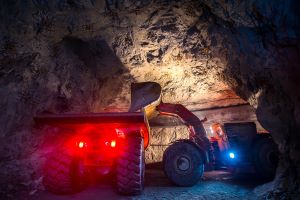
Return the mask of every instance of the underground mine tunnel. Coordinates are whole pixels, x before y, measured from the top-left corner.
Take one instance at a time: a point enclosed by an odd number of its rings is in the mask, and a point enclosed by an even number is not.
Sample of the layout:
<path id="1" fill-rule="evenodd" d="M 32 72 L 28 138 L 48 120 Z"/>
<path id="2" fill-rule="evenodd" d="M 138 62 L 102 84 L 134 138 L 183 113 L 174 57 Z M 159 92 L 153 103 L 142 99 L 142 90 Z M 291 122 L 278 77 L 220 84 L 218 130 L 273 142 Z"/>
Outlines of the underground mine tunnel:
<path id="1" fill-rule="evenodd" d="M 300 3 L 296 0 L 277 1 L 265 0 L 249 1 L 191 0 L 29 0 L 0 1 L 0 108 L 0 199 L 117 199 L 300 199 L 300 88 Z"/>

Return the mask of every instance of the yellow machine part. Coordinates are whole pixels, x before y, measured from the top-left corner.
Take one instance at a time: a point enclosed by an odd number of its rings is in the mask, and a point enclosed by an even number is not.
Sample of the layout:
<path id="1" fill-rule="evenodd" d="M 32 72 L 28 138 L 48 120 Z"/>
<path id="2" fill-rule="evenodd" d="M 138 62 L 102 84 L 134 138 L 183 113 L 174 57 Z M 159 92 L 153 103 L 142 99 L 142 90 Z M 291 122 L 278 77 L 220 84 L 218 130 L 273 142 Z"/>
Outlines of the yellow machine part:
<path id="1" fill-rule="evenodd" d="M 129 111 L 130 112 L 135 112 L 139 110 L 140 110 L 144 111 L 145 115 L 146 115 L 147 119 L 151 119 L 153 117 L 157 115 L 156 108 L 161 102 L 161 91 L 162 91 L 161 87 L 158 83 L 154 82 L 142 82 L 140 83 L 133 83 L 131 86 L 131 105 Z"/>
<path id="2" fill-rule="evenodd" d="M 129 109 L 129 112 L 135 112 L 139 110 L 140 110 L 145 113 L 144 114 L 145 118 L 144 120 L 147 126 L 148 131 L 150 132 L 150 128 L 148 120 L 158 115 L 156 108 L 161 102 L 161 91 L 162 91 L 161 87 L 158 83 L 154 82 L 142 82 L 140 83 L 133 83 L 131 86 L 131 105 Z"/>
<path id="3" fill-rule="evenodd" d="M 145 114 L 148 120 L 149 119 L 150 119 L 158 115 L 158 113 L 156 109 L 156 108 L 161 102 L 161 97 L 160 95 L 159 99 L 158 99 L 150 104 L 144 107 L 143 109 Z"/>

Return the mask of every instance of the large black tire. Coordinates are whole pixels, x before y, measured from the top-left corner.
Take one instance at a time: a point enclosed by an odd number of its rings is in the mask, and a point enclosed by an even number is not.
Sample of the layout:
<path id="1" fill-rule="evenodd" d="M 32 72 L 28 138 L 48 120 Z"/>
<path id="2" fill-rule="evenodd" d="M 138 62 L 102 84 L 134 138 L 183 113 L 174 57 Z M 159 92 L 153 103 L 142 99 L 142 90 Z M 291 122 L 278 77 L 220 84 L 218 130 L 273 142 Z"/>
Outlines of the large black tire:
<path id="1" fill-rule="evenodd" d="M 51 192 L 57 194 L 70 194 L 75 193 L 81 191 L 85 187 L 87 183 L 86 174 L 82 160 L 73 156 L 66 150 L 62 149 L 63 150 L 53 152 L 51 156 L 47 160 L 44 167 L 44 174 L 43 183 L 46 189 Z"/>
<path id="2" fill-rule="evenodd" d="M 127 195 L 136 195 L 141 194 L 144 188 L 145 165 L 144 146 L 144 142 L 142 137 L 138 136 L 131 136 L 126 139 L 125 144 L 122 149 L 121 154 L 117 161 L 117 189 L 120 194 Z"/>
<path id="3" fill-rule="evenodd" d="M 278 160 L 278 150 L 276 145 L 271 138 L 262 138 L 255 142 L 253 150 L 253 161 L 256 171 L 260 178 L 265 179 L 273 179 L 276 171 Z"/>
<path id="4" fill-rule="evenodd" d="M 177 141 L 168 147 L 164 153 L 163 159 L 163 163 L 164 171 L 166 175 L 175 185 L 182 186 L 193 186 L 199 181 L 203 174 L 204 170 L 204 160 L 202 155 L 199 149 L 193 144 L 187 141 Z"/>

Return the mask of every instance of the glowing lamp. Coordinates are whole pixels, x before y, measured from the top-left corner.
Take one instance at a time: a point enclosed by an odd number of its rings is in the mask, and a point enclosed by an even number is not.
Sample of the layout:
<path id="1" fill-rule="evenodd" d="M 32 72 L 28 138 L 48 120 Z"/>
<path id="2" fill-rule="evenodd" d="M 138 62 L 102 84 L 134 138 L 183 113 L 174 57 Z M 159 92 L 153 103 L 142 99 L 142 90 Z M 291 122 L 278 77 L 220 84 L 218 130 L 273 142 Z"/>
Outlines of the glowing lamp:
<path id="1" fill-rule="evenodd" d="M 110 145 L 112 148 L 116 147 L 116 141 L 114 140 L 112 140 L 110 144 Z"/>
<path id="2" fill-rule="evenodd" d="M 81 141 L 78 143 L 78 147 L 81 148 L 83 148 L 85 145 L 85 143 Z"/>
<path id="3" fill-rule="evenodd" d="M 233 159 L 235 158 L 235 154 L 231 152 L 230 151 L 229 156 L 232 160 Z"/>

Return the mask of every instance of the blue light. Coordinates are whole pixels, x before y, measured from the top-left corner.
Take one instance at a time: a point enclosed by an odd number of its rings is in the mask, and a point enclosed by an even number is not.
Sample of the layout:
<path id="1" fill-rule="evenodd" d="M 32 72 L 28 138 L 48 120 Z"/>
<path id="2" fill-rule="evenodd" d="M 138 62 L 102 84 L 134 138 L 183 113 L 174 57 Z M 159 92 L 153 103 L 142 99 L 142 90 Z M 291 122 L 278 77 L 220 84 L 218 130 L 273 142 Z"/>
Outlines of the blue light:
<path id="1" fill-rule="evenodd" d="M 229 156 L 232 160 L 233 159 L 235 158 L 235 154 L 231 152 L 230 154 L 229 152 Z"/>

